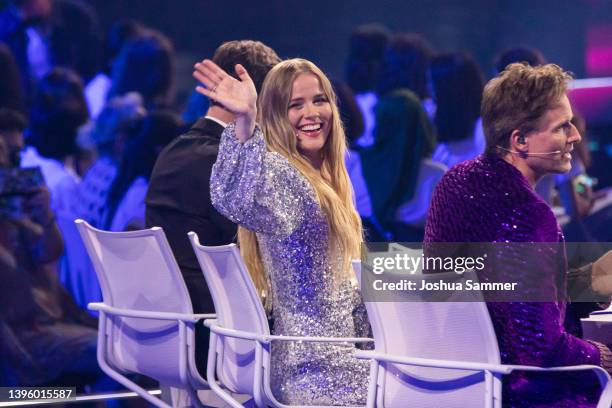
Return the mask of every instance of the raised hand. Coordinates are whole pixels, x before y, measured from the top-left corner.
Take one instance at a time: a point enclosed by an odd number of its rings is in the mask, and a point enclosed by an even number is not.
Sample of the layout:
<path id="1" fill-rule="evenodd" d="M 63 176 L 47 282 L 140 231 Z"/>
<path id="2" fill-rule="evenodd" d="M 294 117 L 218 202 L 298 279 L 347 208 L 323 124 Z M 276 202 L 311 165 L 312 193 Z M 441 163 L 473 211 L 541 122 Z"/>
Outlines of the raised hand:
<path id="1" fill-rule="evenodd" d="M 211 60 L 207 59 L 203 61 L 195 64 L 193 75 L 196 79 L 205 85 L 205 87 L 200 86 L 196 87 L 196 91 L 223 105 L 228 110 L 236 115 L 236 135 L 243 141 L 249 138 L 253 133 L 257 112 L 256 102 L 257 100 L 257 92 L 253 82 L 244 67 L 238 63 L 235 68 L 236 73 L 241 80 L 238 80 L 228 74 Z"/>

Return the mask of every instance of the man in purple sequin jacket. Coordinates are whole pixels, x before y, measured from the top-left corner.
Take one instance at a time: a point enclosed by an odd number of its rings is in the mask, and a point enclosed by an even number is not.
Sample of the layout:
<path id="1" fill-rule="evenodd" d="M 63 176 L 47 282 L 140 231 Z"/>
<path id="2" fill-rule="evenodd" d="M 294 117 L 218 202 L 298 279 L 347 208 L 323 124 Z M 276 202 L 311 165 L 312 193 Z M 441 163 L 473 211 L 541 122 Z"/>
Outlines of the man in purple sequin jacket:
<path id="1" fill-rule="evenodd" d="M 566 91 L 570 75 L 557 66 L 550 64 L 534 68 L 523 64 L 512 64 L 485 86 L 481 111 L 487 146 L 485 153 L 475 159 L 461 163 L 449 170 L 436 188 L 431 204 L 426 227 L 425 242 L 563 242 L 563 236 L 550 207 L 535 194 L 533 187 L 537 180 L 545 174 L 570 171 L 571 152 L 575 143 L 581 141 L 581 136 L 570 121 L 573 115 Z M 612 373 L 612 353 L 607 345 L 577 338 L 568 333 L 563 326 L 566 302 L 525 302 L 487 303 L 498 340 L 503 363 L 549 367 L 587 364 L 598 365 Z M 504 406 L 519 407 L 580 407 L 595 406 L 600 388 L 596 377 L 590 373 L 572 374 L 530 373 L 518 372 L 504 379 Z M 542 279 L 555 282 L 556 269 L 542 270 Z M 517 279 L 521 279 L 522 267 L 507 270 Z M 565 281 L 557 290 L 565 291 Z M 610 290 L 593 285 L 593 289 Z"/>

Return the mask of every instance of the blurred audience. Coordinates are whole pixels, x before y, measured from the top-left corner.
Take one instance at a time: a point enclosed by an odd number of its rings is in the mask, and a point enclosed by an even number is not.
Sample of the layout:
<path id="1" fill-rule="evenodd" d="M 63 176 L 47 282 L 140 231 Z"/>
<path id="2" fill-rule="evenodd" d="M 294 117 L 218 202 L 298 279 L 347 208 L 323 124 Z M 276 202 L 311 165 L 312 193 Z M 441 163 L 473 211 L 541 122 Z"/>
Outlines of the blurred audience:
<path id="1" fill-rule="evenodd" d="M 85 123 L 88 117 L 87 105 L 84 98 L 82 84 L 79 77 L 72 71 L 60 68 L 54 68 L 38 85 L 30 109 L 30 123 L 26 140 L 28 147 L 22 157 L 22 166 L 40 166 L 51 193 L 51 204 L 54 211 L 60 215 L 73 216 L 78 178 L 75 167 L 74 156 L 76 149 L 76 136 L 78 128 Z"/>
<path id="2" fill-rule="evenodd" d="M 480 118 L 480 107 L 484 85 L 483 76 L 476 62 L 466 53 L 450 53 L 437 56 L 432 61 L 430 72 L 433 93 L 433 97 L 436 107 L 434 122 L 439 143 L 433 155 L 433 160 L 440 162 L 449 168 L 462 161 L 471 159 L 484 152 L 484 135 Z"/>
<path id="3" fill-rule="evenodd" d="M 197 121 L 201 117 L 205 115 L 207 111 L 210 106 L 210 102 L 208 98 L 194 90 L 190 93 L 185 110 L 182 114 L 182 118 L 185 123 L 185 130 L 187 130 L 193 126 Z"/>
<path id="4" fill-rule="evenodd" d="M 141 96 L 137 93 L 129 93 L 122 97 L 117 97 L 110 100 L 88 133 L 83 133 L 82 144 L 95 146 L 98 156 L 92 166 L 85 174 L 78 187 L 79 198 L 77 211 L 78 216 L 97 228 L 103 228 L 103 219 L 108 193 L 118 171 L 119 165 L 128 136 L 139 120 L 143 119 L 146 113 Z"/>
<path id="5" fill-rule="evenodd" d="M 423 240 L 425 219 L 433 189 L 446 170 L 445 166 L 430 159 L 436 144 L 434 129 L 426 111 L 423 106 L 421 96 L 428 97 L 427 76 L 431 52 L 424 40 L 411 34 L 396 34 L 391 40 L 386 50 L 377 85 L 378 101 L 374 109 L 376 121 L 374 144 L 360 151 L 363 172 L 370 195 L 374 216 L 385 231 L 384 235 L 387 240 L 414 242 Z"/>
<path id="6" fill-rule="evenodd" d="M 340 115 L 345 129 L 345 133 L 347 140 L 347 152 L 345 160 L 347 170 L 353 189 L 355 206 L 361 218 L 366 241 L 371 242 L 385 241 L 390 238 L 387 233 L 377 220 L 372 209 L 372 205 L 366 182 L 363 175 L 361 158 L 359 152 L 361 147 L 357 145 L 357 137 L 362 134 L 364 127 L 363 117 L 354 95 L 348 85 L 338 81 L 332 81 L 337 100 Z"/>
<path id="7" fill-rule="evenodd" d="M 397 89 L 408 89 L 416 95 L 422 103 L 430 118 L 434 116 L 434 108 L 431 99 L 431 93 L 429 89 L 427 76 L 434 50 L 424 38 L 417 34 L 411 33 L 397 33 L 390 39 L 384 55 L 382 68 L 379 73 L 376 89 L 378 95 L 384 95 Z"/>
<path id="8" fill-rule="evenodd" d="M 6 9 L 0 13 L 0 42 L 5 42 L 11 49 L 20 68 L 22 88 L 26 95 L 30 96 L 35 83 L 45 77 L 53 67 L 60 66 L 71 68 L 77 72 L 85 82 L 98 72 L 101 40 L 97 18 L 92 8 L 84 2 L 73 0 L 8 0 Z"/>
<path id="9" fill-rule="evenodd" d="M 534 67 L 545 64 L 547 62 L 542 52 L 534 48 L 526 47 L 514 47 L 505 50 L 497 56 L 494 62 L 495 70 L 494 74 L 496 75 L 505 69 L 511 63 L 523 62 Z"/>
<path id="10" fill-rule="evenodd" d="M 363 116 L 364 128 L 360 134 L 356 136 L 353 147 L 363 147 L 372 145 L 374 141 L 373 133 L 375 126 L 375 117 L 373 109 L 377 100 L 375 89 L 385 49 L 391 35 L 389 30 L 383 25 L 373 23 L 360 26 L 352 33 L 349 44 L 349 50 L 345 68 L 346 82 L 355 94 L 356 101 Z"/>
<path id="11" fill-rule="evenodd" d="M 160 32 L 148 29 L 136 38 L 129 40 L 122 48 L 113 65 L 112 74 L 112 84 L 109 94 L 109 98 L 124 95 L 130 92 L 137 92 L 143 97 L 145 108 L 151 110 L 162 108 L 172 108 L 174 101 L 174 91 L 173 86 L 175 58 L 173 46 L 170 40 Z"/>
<path id="12" fill-rule="evenodd" d="M 168 143 L 178 136 L 182 128 L 182 123 L 179 116 L 170 111 L 159 110 L 150 113 L 140 124 L 136 130 L 134 135 L 126 140 L 119 170 L 110 188 L 106 202 L 105 223 L 103 228 L 113 231 L 120 231 L 141 229 L 145 228 L 145 198 L 147 191 L 150 177 L 158 155 Z"/>
<path id="13" fill-rule="evenodd" d="M 1 167 L 20 168 L 21 160 L 21 154 L 24 147 L 24 138 L 23 133 L 27 126 L 26 118 L 20 113 L 14 110 L 4 108 L 0 108 L 0 134 L 3 145 L 3 149 L 5 156 L 2 156 L 5 165 Z"/>
<path id="14" fill-rule="evenodd" d="M 88 284 L 90 265 L 74 223 L 77 214 L 78 194 L 78 177 L 74 159 L 77 150 L 75 141 L 78 128 L 87 121 L 88 113 L 80 78 L 72 71 L 56 67 L 38 83 L 30 110 L 30 124 L 28 128 L 26 142 L 28 146 L 22 155 L 21 167 L 40 167 L 51 195 L 51 207 L 55 213 L 65 244 L 65 250 L 60 262 L 60 279 L 79 304 L 85 307 L 85 300 L 80 297 L 83 291 L 82 284 Z"/>
<path id="15" fill-rule="evenodd" d="M 112 84 L 111 78 L 113 65 L 123 46 L 127 42 L 136 38 L 143 33 L 144 27 L 138 22 L 134 20 L 123 20 L 115 23 L 110 27 L 106 34 L 104 46 L 104 58 L 101 70 L 87 84 L 85 88 L 85 94 L 90 113 L 91 119 L 96 119 L 106 104 L 108 94 L 111 88 Z"/>
<path id="16" fill-rule="evenodd" d="M 10 49 L 4 44 L 0 42 L 0 108 L 6 108 L 25 113 L 26 109 L 21 83 L 21 79 L 18 67 Z"/>
<path id="17" fill-rule="evenodd" d="M 74 375 L 71 385 L 85 381 L 93 382 L 102 375 L 96 360 L 97 329 L 95 320 L 77 308 L 70 297 L 59 283 L 54 266 L 63 249 L 62 240 L 50 202 L 50 192 L 41 180 L 42 184 L 32 185 L 28 191 L 14 192 L 22 205 L 7 212 L 7 197 L 0 198 L 0 278 L 3 283 L 0 288 L 0 368 L 3 373 L 2 386 L 22 386 L 47 385 L 64 375 Z M 18 170 L 17 154 L 23 146 L 23 131 L 26 125 L 25 118 L 17 112 L 3 109 L 0 112 L 0 140 L 7 155 L 0 158 L 3 167 L 0 171 Z"/>

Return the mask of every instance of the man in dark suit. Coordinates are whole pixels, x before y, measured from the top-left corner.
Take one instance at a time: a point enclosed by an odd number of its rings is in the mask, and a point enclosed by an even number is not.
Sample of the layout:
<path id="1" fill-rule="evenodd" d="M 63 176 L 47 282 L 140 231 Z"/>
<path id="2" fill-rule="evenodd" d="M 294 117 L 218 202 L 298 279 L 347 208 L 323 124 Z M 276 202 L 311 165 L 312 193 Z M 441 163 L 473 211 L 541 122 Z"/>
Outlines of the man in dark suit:
<path id="1" fill-rule="evenodd" d="M 218 213 L 211 204 L 209 183 L 212 167 L 216 160 L 221 134 L 225 126 L 234 119 L 234 115 L 215 101 L 211 101 L 209 109 L 204 117 L 199 119 L 187 133 L 178 137 L 160 153 L 152 173 L 146 198 L 146 227 L 159 226 L 163 228 L 183 275 L 196 313 L 214 313 L 214 307 L 211 296 L 193 250 L 187 236 L 188 231 L 195 231 L 204 245 L 223 245 L 234 241 L 238 227 Z M 246 40 L 226 42 L 217 49 L 212 60 L 227 72 L 234 73 L 234 66 L 239 63 L 245 67 L 259 90 L 268 71 L 280 60 L 273 50 L 260 42 Z M 200 372 L 206 372 L 204 364 L 208 342 L 208 331 L 199 325 L 196 329 L 196 348 L 198 368 Z"/>

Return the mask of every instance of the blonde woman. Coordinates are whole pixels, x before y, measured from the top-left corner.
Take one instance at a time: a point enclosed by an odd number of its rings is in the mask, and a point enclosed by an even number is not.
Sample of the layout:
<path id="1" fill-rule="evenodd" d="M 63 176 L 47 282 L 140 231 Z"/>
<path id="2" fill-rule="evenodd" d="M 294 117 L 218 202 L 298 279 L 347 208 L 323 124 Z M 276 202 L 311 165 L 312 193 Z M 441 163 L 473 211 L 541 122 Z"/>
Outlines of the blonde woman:
<path id="1" fill-rule="evenodd" d="M 350 259 L 358 257 L 362 234 L 360 219 L 353 205 L 351 188 L 344 162 L 345 138 L 330 82 L 320 69 L 307 60 L 295 59 L 279 63 L 269 72 L 263 85 L 258 106 L 255 88 L 246 70 L 240 65 L 236 66 L 237 81 L 209 60 L 196 64 L 194 76 L 204 84 L 198 91 L 220 103 L 235 114 L 236 121 L 227 127 L 222 136 L 219 152 L 211 177 L 211 196 L 213 204 L 220 212 L 240 225 L 239 238 L 242 253 L 257 287 L 271 304 L 274 318 L 274 332 L 281 335 L 350 337 L 366 334 L 369 326 L 358 294 L 351 278 Z M 364 405 L 367 391 L 368 363 L 354 359 L 354 345 L 279 342 L 272 345 L 272 383 L 276 397 L 283 403 L 307 405 Z"/>

